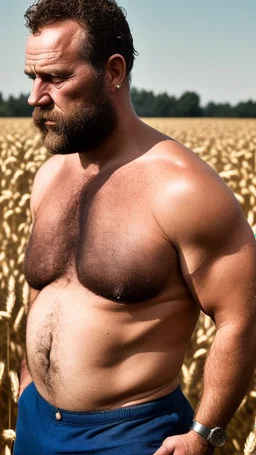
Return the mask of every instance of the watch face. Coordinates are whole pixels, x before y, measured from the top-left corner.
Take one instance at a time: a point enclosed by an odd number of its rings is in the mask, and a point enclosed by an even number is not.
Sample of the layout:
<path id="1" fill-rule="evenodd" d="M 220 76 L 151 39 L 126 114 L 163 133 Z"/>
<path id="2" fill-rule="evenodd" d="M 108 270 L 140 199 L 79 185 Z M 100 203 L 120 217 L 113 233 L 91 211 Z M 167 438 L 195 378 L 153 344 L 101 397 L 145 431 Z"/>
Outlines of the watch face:
<path id="1" fill-rule="evenodd" d="M 209 435 L 208 440 L 214 447 L 221 447 L 225 444 L 226 440 L 226 434 L 222 427 L 217 427 L 213 429 L 212 429 Z"/>

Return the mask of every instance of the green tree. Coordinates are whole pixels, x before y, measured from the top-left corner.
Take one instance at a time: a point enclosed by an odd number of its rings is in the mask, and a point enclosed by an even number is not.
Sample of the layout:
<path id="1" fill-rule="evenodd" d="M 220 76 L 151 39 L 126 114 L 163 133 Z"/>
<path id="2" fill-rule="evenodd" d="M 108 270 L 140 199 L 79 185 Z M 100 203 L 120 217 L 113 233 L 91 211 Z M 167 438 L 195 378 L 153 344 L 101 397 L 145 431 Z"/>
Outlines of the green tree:
<path id="1" fill-rule="evenodd" d="M 200 98 L 198 94 L 194 92 L 191 92 L 187 91 L 178 99 L 177 103 L 178 107 L 177 112 L 178 110 L 177 115 L 183 117 L 201 117 L 202 115 L 202 109 L 200 106 Z"/>
<path id="2" fill-rule="evenodd" d="M 167 93 L 163 93 L 158 95 L 157 94 L 155 101 L 155 116 L 158 117 L 175 117 L 177 114 L 177 101 L 175 97 L 170 97 Z"/>

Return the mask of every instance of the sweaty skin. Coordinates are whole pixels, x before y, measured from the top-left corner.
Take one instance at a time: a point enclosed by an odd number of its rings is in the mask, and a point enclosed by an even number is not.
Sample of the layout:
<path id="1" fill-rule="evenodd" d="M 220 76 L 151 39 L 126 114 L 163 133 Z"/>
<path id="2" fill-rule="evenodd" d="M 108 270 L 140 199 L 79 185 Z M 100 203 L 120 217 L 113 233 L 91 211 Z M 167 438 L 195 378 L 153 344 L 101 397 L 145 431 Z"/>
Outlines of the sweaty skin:
<path id="1" fill-rule="evenodd" d="M 217 333 L 206 362 L 203 393 L 195 418 L 208 427 L 226 426 L 245 393 L 254 369 L 256 333 L 255 276 L 256 251 L 254 237 L 238 203 L 231 192 L 217 174 L 189 149 L 146 125 L 137 118 L 130 103 L 128 82 L 125 78 L 125 64 L 122 56 L 114 55 L 106 64 L 104 76 L 104 93 L 117 113 L 117 123 L 113 134 L 94 150 L 78 151 L 70 150 L 71 155 L 57 155 L 49 159 L 37 173 L 31 197 L 33 227 L 25 258 L 25 276 L 31 288 L 31 300 L 27 323 L 26 350 L 29 375 L 22 368 L 21 391 L 33 379 L 40 394 L 54 406 L 74 411 L 109 409 L 150 401 L 170 393 L 177 387 L 182 362 L 201 308 L 216 323 Z M 29 103 L 47 114 L 47 133 L 44 139 L 45 146 L 61 146 L 62 139 L 53 128 L 61 114 L 66 120 L 80 107 L 93 111 L 92 87 L 96 87 L 94 69 L 78 54 L 81 27 L 73 21 L 45 26 L 41 33 L 29 36 L 25 71 L 35 79 Z M 191 430 L 188 434 L 167 439 L 155 455 L 207 455 L 213 452 L 200 436 Z"/>

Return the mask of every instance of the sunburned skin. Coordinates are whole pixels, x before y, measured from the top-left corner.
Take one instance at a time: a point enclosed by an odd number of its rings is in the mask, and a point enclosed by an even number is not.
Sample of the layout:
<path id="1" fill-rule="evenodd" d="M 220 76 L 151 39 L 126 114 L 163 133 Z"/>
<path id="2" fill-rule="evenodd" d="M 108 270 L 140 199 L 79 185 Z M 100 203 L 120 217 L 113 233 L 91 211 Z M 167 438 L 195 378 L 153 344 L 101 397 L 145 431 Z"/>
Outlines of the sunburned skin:
<path id="1" fill-rule="evenodd" d="M 55 161 L 64 162 L 37 202 L 34 225 L 27 251 L 25 265 L 26 278 L 31 287 L 38 290 L 39 294 L 31 307 L 27 324 L 27 356 L 29 370 L 41 395 L 57 407 L 78 411 L 113 408 L 147 401 L 167 394 L 176 388 L 184 354 L 199 314 L 199 307 L 193 300 L 180 274 L 177 254 L 173 245 L 166 238 L 154 215 L 155 196 L 161 188 L 158 172 L 165 179 L 164 166 L 170 167 L 170 159 L 156 160 L 153 149 L 149 153 L 153 158 L 147 161 L 147 153 L 140 158 L 111 171 L 89 178 L 84 171 L 79 177 L 72 175 L 72 165 L 78 157 L 54 157 Z M 47 164 L 49 173 L 51 159 Z"/>

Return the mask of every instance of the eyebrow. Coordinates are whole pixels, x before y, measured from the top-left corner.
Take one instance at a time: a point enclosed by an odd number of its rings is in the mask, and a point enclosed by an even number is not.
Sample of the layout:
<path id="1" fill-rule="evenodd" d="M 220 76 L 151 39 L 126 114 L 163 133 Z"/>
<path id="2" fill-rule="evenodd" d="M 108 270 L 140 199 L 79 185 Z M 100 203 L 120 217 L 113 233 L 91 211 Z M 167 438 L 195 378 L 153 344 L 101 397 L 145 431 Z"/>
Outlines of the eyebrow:
<path id="1" fill-rule="evenodd" d="M 45 75 L 58 76 L 62 75 L 63 76 L 68 76 L 71 74 L 69 70 L 61 68 L 59 69 L 51 67 L 46 70 L 48 71 L 41 70 L 37 71 L 29 70 L 26 68 L 24 70 L 24 74 L 28 76 L 40 75 L 44 76 Z"/>
<path id="2" fill-rule="evenodd" d="M 28 75 L 36 74 L 32 71 L 30 71 L 26 69 L 24 69 L 24 74 L 30 76 Z"/>

